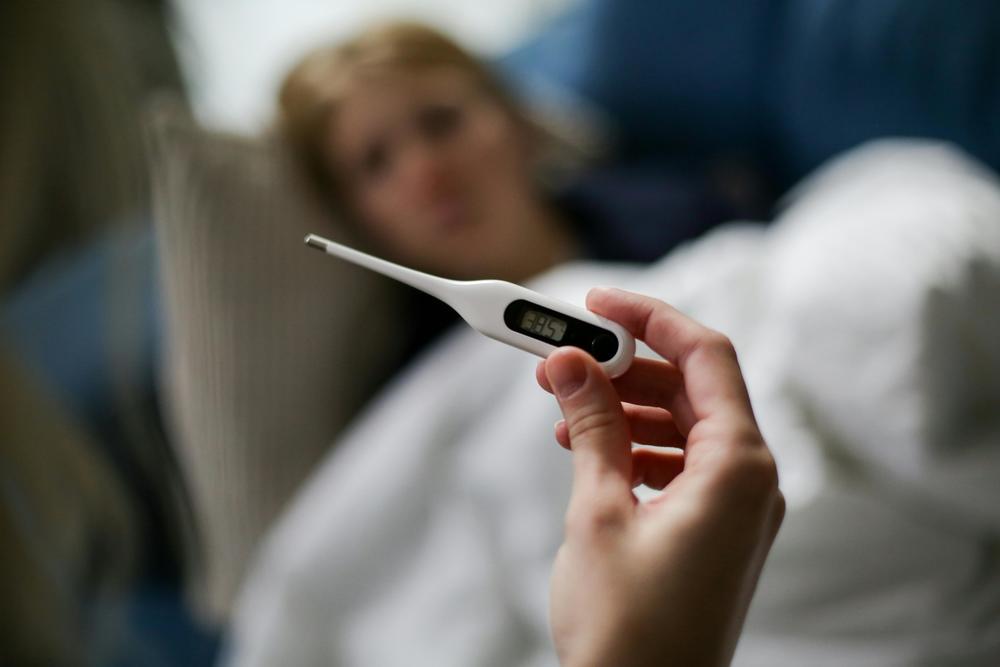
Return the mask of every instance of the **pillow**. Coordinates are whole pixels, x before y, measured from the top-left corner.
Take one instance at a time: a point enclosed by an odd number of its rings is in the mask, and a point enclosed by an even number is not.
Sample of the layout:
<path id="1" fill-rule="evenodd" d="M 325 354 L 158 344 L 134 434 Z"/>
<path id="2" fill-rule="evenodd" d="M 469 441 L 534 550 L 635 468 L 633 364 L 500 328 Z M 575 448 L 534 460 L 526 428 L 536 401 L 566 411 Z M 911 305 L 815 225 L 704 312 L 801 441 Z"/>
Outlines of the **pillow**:
<path id="1" fill-rule="evenodd" d="M 277 142 L 217 134 L 200 129 L 182 110 L 161 102 L 151 111 L 149 123 L 155 221 L 166 324 L 163 389 L 167 426 L 187 481 L 202 542 L 196 603 L 217 621 L 225 617 L 259 539 L 340 430 L 398 362 L 404 337 L 393 335 L 398 288 L 387 279 L 306 248 L 303 236 L 310 231 L 356 245 L 357 240 L 346 225 L 330 218 L 299 182 L 291 159 Z"/>

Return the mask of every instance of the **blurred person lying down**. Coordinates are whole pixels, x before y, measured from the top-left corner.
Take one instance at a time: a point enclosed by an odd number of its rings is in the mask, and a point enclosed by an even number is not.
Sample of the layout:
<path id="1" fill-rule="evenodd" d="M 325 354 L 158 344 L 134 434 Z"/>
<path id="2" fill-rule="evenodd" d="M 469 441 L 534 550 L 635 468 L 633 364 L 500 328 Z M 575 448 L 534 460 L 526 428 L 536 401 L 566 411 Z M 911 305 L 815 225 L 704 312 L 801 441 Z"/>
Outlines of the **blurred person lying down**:
<path id="1" fill-rule="evenodd" d="M 1000 194 L 994 177 L 945 146 L 893 142 L 866 147 L 831 164 L 796 190 L 775 226 L 728 225 L 646 267 L 578 262 L 585 246 L 568 218 L 541 193 L 533 176 L 539 135 L 484 66 L 433 30 L 393 24 L 307 57 L 289 76 L 281 92 L 282 127 L 322 189 L 392 259 L 449 277 L 510 279 L 577 303 L 592 285 L 612 284 L 663 299 L 733 338 L 762 430 L 776 455 L 790 511 L 749 614 L 736 665 L 994 664 L 1000 654 L 1000 568 L 994 547 L 1000 527 L 995 479 L 998 464 L 996 416 L 976 406 L 997 404 L 997 315 L 979 302 L 1000 282 Z M 553 665 L 546 591 L 553 560 L 563 541 L 563 513 L 573 488 L 572 469 L 549 443 L 559 410 L 534 387 L 534 359 L 459 328 L 442 337 L 361 414 L 275 527 L 249 577 L 234 622 L 229 656 L 237 664 Z M 677 568 L 714 600 L 725 583 Z M 556 427 L 555 438 L 571 446 L 565 425 Z M 703 560 L 728 552 L 724 538 Z M 662 636 L 669 656 L 671 623 Z"/>

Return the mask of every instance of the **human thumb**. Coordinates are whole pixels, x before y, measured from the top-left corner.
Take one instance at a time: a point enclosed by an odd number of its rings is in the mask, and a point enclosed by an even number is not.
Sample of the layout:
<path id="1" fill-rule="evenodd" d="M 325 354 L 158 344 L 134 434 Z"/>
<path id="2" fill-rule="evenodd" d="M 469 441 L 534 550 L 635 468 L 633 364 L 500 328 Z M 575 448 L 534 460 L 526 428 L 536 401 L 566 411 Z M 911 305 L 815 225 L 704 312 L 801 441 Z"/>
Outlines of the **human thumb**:
<path id="1" fill-rule="evenodd" d="M 571 347 L 563 347 L 552 353 L 545 362 L 545 372 L 562 411 L 567 427 L 574 458 L 574 489 L 581 485 L 606 484 L 612 479 L 616 488 L 624 481 L 626 492 L 631 492 L 631 464 L 630 460 L 631 440 L 628 426 L 617 391 L 595 360 L 581 350 Z"/>

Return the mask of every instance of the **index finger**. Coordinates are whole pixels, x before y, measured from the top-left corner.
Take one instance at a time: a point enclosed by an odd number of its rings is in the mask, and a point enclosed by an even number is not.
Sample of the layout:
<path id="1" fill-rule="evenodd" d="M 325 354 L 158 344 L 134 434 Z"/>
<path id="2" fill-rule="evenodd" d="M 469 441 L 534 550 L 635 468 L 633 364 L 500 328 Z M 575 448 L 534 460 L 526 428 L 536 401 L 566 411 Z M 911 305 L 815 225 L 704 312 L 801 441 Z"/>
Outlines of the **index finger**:
<path id="1" fill-rule="evenodd" d="M 748 419 L 755 424 L 749 397 L 733 345 L 726 336 L 700 324 L 664 302 L 647 296 L 616 289 L 597 288 L 590 291 L 587 298 L 587 307 L 595 313 L 619 323 L 680 370 L 689 403 L 696 419 L 723 414 Z"/>

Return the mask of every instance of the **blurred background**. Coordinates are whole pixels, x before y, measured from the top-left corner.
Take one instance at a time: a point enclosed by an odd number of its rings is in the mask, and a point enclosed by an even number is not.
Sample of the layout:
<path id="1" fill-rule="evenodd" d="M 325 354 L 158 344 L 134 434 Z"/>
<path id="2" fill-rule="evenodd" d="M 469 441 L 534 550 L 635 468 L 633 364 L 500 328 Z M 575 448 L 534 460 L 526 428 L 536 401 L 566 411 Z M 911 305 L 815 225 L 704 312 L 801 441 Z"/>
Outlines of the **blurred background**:
<path id="1" fill-rule="evenodd" d="M 191 99 L 201 121 L 209 126 L 247 132 L 259 132 L 272 120 L 279 82 L 308 45 L 340 41 L 372 23 L 388 19 L 408 18 L 437 26 L 483 56 L 497 56 L 517 46 L 536 30 L 572 5 L 574 0 L 516 0 L 501 6 L 473 5 L 452 0 L 437 0 L 417 3 L 400 0 L 369 3 L 353 2 L 233 2 L 206 3 L 193 0 L 180 0 L 175 4 L 179 22 L 174 32 Z"/>
<path id="2" fill-rule="evenodd" d="M 339 304 L 290 290 L 322 280 L 362 278 L 318 263 L 296 268 L 298 248 L 276 240 L 275 219 L 322 223 L 322 214 L 296 194 L 292 173 L 271 139 L 277 89 L 286 71 L 308 48 L 344 38 L 376 20 L 405 17 L 436 25 L 489 62 L 531 109 L 587 158 L 559 188 L 568 205 L 595 219 L 593 233 L 612 261 L 649 262 L 727 220 L 771 221 L 782 194 L 824 161 L 875 138 L 903 136 L 948 141 L 990 169 L 1000 166 L 1000 9 L 996 1 L 880 0 L 876 2 L 525 0 L 478 4 L 453 0 L 213 0 L 65 0 L 57 3 L 8 0 L 0 6 L 0 582 L 0 661 L 4 664 L 213 664 L 246 566 L 264 532 L 343 426 L 438 328 L 421 334 L 410 344 L 315 362 L 335 321 L 310 320 L 308 314 Z M 352 363 L 365 368 L 358 381 L 337 383 Z M 392 286 L 378 285 L 381 303 L 400 298 Z M 301 414 L 324 414 L 303 425 Z M 984 566 L 996 570 L 996 550 Z"/>

